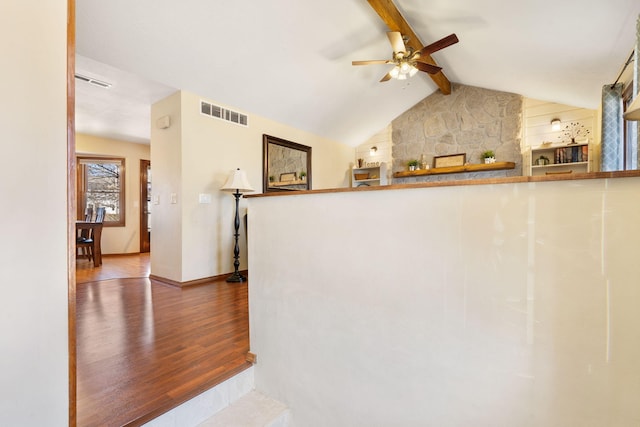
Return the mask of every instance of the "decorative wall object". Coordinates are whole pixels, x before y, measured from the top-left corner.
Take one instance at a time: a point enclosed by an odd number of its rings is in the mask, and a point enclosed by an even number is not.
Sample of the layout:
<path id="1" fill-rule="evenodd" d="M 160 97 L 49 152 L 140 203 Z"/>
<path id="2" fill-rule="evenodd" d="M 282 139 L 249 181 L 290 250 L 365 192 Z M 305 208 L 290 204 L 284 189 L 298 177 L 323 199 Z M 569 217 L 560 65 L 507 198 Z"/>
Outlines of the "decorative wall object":
<path id="1" fill-rule="evenodd" d="M 263 192 L 307 190 L 311 190 L 311 159 L 312 151 L 311 147 L 300 144 L 280 138 L 264 134 L 263 139 Z"/>

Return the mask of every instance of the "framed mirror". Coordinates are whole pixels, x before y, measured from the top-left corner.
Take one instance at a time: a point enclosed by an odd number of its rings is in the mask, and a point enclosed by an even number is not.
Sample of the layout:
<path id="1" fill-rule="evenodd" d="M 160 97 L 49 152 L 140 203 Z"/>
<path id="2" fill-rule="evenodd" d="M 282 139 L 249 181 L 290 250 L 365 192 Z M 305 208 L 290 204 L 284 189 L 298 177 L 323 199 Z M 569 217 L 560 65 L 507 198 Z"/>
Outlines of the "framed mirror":
<path id="1" fill-rule="evenodd" d="M 312 151 L 311 147 L 264 134 L 263 137 L 263 189 L 265 193 L 269 192 L 311 190 L 311 159 Z"/>

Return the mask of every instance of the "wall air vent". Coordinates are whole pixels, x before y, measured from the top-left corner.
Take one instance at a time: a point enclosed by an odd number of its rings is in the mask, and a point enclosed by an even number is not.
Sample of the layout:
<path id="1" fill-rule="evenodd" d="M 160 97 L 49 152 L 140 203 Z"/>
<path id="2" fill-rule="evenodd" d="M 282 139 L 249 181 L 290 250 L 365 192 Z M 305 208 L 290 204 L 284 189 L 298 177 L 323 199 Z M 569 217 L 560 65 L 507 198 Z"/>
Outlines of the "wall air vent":
<path id="1" fill-rule="evenodd" d="M 86 76 L 79 74 L 75 74 L 75 78 L 93 85 L 107 89 L 111 87 L 113 85 L 110 83 L 102 81 Z"/>
<path id="2" fill-rule="evenodd" d="M 201 100 L 201 114 L 209 116 L 215 118 L 227 121 L 243 126 L 248 127 L 248 116 L 244 114 L 221 107 Z"/>

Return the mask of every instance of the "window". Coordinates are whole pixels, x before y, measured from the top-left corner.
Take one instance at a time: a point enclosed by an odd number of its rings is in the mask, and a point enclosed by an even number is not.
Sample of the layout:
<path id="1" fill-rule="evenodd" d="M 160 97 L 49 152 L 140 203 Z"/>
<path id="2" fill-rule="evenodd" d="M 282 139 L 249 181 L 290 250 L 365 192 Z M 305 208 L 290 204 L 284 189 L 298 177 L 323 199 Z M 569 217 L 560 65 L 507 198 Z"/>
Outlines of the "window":
<path id="1" fill-rule="evenodd" d="M 90 210 L 95 214 L 98 207 L 106 207 L 104 226 L 125 226 L 125 159 L 108 157 L 85 157 L 77 156 L 77 196 L 78 206 L 77 215 L 78 219 L 84 219 L 85 213 Z"/>

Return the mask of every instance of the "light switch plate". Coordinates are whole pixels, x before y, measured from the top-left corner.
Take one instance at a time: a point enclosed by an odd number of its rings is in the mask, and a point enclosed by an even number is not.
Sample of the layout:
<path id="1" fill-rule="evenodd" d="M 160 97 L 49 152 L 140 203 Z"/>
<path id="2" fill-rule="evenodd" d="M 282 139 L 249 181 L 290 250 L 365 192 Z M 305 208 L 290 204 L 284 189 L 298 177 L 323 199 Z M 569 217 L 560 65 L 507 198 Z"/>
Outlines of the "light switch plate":
<path id="1" fill-rule="evenodd" d="M 202 204 L 209 204 L 213 201 L 212 200 L 211 194 L 206 193 L 202 193 L 200 194 L 199 195 L 199 203 Z"/>

